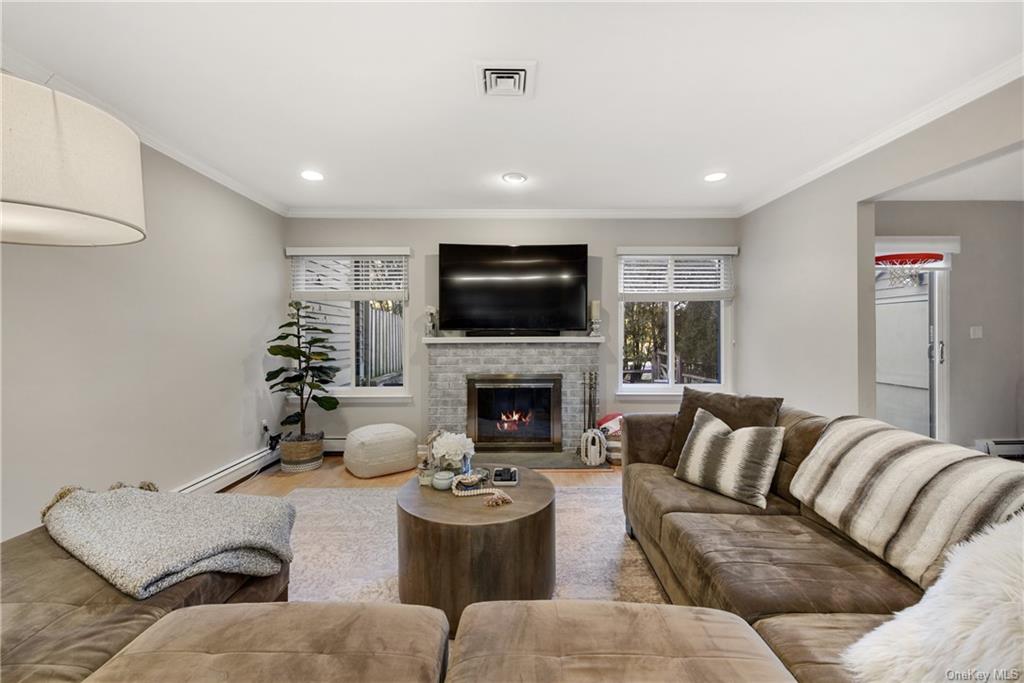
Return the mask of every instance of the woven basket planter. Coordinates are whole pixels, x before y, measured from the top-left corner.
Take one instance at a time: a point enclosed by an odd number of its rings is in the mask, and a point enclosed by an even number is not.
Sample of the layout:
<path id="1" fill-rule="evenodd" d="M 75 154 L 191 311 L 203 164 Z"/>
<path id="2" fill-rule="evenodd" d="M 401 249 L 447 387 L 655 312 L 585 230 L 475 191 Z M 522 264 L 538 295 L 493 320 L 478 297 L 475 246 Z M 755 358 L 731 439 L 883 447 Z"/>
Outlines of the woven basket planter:
<path id="1" fill-rule="evenodd" d="M 317 469 L 323 464 L 323 439 L 313 441 L 282 441 L 280 445 L 281 455 L 281 472 L 302 472 Z"/>

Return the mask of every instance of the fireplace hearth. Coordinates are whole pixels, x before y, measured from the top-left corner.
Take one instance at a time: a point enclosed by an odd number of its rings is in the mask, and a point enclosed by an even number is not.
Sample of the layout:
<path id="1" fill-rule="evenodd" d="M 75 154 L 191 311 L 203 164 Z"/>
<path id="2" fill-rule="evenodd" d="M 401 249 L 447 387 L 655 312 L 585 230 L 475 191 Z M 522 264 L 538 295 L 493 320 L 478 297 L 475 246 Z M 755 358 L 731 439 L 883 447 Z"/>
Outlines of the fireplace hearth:
<path id="1" fill-rule="evenodd" d="M 509 450 L 562 451 L 562 376 L 558 374 L 472 374 L 466 376 L 467 398 L 467 433 L 476 443 L 477 450 L 484 451 Z"/>

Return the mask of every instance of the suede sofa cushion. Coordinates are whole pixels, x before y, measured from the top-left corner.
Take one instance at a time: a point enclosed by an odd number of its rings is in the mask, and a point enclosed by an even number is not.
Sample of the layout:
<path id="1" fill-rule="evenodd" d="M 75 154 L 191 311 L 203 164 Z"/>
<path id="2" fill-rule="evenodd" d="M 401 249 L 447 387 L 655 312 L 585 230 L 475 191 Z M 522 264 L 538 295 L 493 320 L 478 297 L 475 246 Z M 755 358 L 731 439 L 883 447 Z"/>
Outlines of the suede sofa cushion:
<path id="1" fill-rule="evenodd" d="M 556 601 L 492 602 L 472 604 L 464 611 L 454 645 L 447 683 L 477 683 L 485 681 L 582 682 L 592 683 L 632 681 L 651 683 L 706 683 L 748 681 L 767 683 L 795 680 L 752 629 L 735 615 L 715 610 L 681 606 L 595 601 L 560 600 Z"/>
<path id="2" fill-rule="evenodd" d="M 287 564 L 281 575 L 255 580 L 239 574 L 207 573 L 190 578 L 144 600 L 136 600 L 122 593 L 54 542 L 43 526 L 4 542 L 0 548 L 2 584 L 0 655 L 2 681 L 81 681 L 163 616 L 181 607 L 228 601 L 241 591 L 247 591 L 252 599 L 277 597 L 287 585 Z M 262 591 L 257 585 L 269 587 L 269 592 Z"/>
<path id="3" fill-rule="evenodd" d="M 734 430 L 703 408 L 698 408 L 693 427 L 683 447 L 675 473 L 676 478 L 762 509 L 766 508 L 766 498 L 778 461 L 782 445 L 784 429 L 779 427 L 748 427 Z"/>
<path id="4" fill-rule="evenodd" d="M 854 683 L 854 678 L 842 667 L 841 654 L 846 648 L 877 627 L 891 619 L 891 615 L 855 614 L 786 614 L 760 620 L 753 625 L 755 629 L 787 667 L 801 683 Z"/>
<path id="5" fill-rule="evenodd" d="M 799 514 L 798 508 L 770 492 L 766 498 L 767 506 L 763 509 L 724 496 L 677 479 L 669 468 L 653 464 L 637 463 L 626 466 L 623 470 L 623 488 L 627 505 L 627 518 L 634 527 L 642 530 L 647 537 L 656 540 L 660 538 L 663 515 L 675 512 L 687 512 L 760 515 Z"/>
<path id="6" fill-rule="evenodd" d="M 799 466 L 811 451 L 829 422 L 828 418 L 806 411 L 783 405 L 779 412 L 777 425 L 785 429 L 782 451 L 775 475 L 771 490 L 795 505 L 800 503 L 790 491 L 790 484 Z"/>
<path id="7" fill-rule="evenodd" d="M 304 683 L 331 682 L 399 681 L 414 683 L 438 683 L 443 676 L 448 640 L 448 625 L 444 613 L 434 608 L 380 603 L 278 603 L 214 605 L 183 609 L 166 616 L 132 642 L 92 676 L 89 683 L 161 683 L 176 680 L 205 681 L 236 681 L 249 683 L 299 681 Z"/>
<path id="8" fill-rule="evenodd" d="M 918 587 L 893 569 L 844 539 L 800 516 L 776 516 L 670 513 L 662 519 L 660 545 L 676 575 L 696 604 L 731 611 L 751 622 L 773 615 L 791 613 L 853 613 L 888 614 L 918 602 L 922 593 Z"/>
<path id="9" fill-rule="evenodd" d="M 685 386 L 679 411 L 674 422 L 669 449 L 661 463 L 674 469 L 678 463 L 680 454 L 693 425 L 698 408 L 703 408 L 725 423 L 732 429 L 756 426 L 767 427 L 775 427 L 783 399 L 701 391 Z"/>

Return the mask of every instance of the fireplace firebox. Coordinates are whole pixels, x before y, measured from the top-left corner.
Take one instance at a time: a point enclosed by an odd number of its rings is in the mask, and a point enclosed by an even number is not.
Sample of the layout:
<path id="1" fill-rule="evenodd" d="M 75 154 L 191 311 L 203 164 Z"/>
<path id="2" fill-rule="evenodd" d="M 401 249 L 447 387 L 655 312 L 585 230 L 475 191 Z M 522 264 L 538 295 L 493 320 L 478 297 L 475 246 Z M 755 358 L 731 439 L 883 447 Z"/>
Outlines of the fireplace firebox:
<path id="1" fill-rule="evenodd" d="M 467 433 L 480 451 L 510 450 L 562 451 L 561 386 L 563 377 L 559 374 L 473 374 L 467 376 Z"/>

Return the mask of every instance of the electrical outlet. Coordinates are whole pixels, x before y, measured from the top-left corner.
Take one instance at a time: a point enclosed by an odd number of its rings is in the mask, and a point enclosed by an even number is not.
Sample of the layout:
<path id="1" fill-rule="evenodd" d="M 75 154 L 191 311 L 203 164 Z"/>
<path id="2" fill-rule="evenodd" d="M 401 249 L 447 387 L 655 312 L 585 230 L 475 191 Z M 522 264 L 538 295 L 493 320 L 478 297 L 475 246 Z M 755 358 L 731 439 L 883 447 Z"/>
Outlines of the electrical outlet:
<path id="1" fill-rule="evenodd" d="M 970 326 L 969 333 L 970 339 L 983 339 L 983 326 Z"/>

